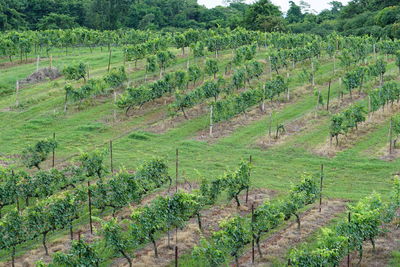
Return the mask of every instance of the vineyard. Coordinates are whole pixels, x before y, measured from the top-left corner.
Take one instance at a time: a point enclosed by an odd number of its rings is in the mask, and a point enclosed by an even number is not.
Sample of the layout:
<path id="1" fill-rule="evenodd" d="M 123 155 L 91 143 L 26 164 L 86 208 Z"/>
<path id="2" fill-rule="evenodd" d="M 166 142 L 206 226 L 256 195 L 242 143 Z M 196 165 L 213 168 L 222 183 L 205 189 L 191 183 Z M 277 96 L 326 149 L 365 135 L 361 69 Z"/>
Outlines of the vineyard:
<path id="1" fill-rule="evenodd" d="M 187 30 L 182 32 L 127 30 L 101 31 L 78 28 L 72 30 L 0 31 L 0 266 L 316 266 L 398 266 L 400 231 L 400 182 L 398 165 L 400 153 L 400 42 L 396 40 L 343 36 L 333 33 L 324 37 L 309 34 L 267 33 L 242 29 Z"/>

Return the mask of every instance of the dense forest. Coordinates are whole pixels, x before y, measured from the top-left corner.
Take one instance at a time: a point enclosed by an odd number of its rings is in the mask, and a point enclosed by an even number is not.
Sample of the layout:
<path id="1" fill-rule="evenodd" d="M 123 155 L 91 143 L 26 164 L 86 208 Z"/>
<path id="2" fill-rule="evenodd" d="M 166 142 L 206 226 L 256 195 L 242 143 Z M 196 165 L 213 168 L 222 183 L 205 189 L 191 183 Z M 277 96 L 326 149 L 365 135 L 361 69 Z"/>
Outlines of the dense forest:
<path id="1" fill-rule="evenodd" d="M 226 6 L 220 6 L 210 9 L 198 4 L 196 0 L 0 0 L 0 30 L 25 29 L 37 30 L 84 27 L 102 30 L 111 30 L 121 28 L 128 28 L 156 30 L 172 30 L 190 28 L 200 28 L 207 29 L 217 27 L 243 27 L 254 30 L 291 32 L 298 33 L 314 33 L 324 36 L 334 31 L 340 32 L 346 35 L 370 35 L 376 37 L 383 37 L 396 38 L 400 37 L 400 6 L 398 0 L 354 0 L 344 7 L 340 1 L 331 1 L 330 8 L 315 14 L 305 0 L 297 4 L 289 0 L 290 7 L 286 14 L 268 0 L 260 0 L 252 4 L 245 4 L 243 0 L 225 0 Z"/>

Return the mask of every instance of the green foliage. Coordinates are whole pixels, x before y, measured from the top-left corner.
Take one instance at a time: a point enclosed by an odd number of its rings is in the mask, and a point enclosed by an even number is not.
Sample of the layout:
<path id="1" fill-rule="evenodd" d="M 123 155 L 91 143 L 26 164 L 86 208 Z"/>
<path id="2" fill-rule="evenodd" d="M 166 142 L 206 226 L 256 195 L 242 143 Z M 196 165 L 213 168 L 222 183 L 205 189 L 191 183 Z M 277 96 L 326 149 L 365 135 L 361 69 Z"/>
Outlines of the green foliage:
<path id="1" fill-rule="evenodd" d="M 102 178 L 103 176 L 107 171 L 107 169 L 104 163 L 104 158 L 106 155 L 106 151 L 94 150 L 94 151 L 87 153 L 82 153 L 79 158 L 79 161 L 87 177 L 93 177 L 97 176 L 98 178 Z"/>
<path id="2" fill-rule="evenodd" d="M 52 152 L 57 146 L 57 142 L 54 140 L 50 139 L 46 139 L 38 142 L 33 146 L 30 146 L 26 148 L 26 149 L 22 151 L 22 160 L 24 165 L 28 168 L 37 167 L 35 168 L 40 169 L 40 164 L 46 160 L 50 152 Z"/>
<path id="3" fill-rule="evenodd" d="M 77 80 L 84 79 L 85 83 L 87 78 L 88 72 L 88 65 L 83 63 L 81 63 L 77 64 L 68 66 L 63 69 L 63 74 L 64 74 L 66 79 L 69 80 Z"/>
<path id="4" fill-rule="evenodd" d="M 370 241 L 375 249 L 375 244 L 374 240 L 382 231 L 381 225 L 385 222 L 389 222 L 393 219 L 395 212 L 399 206 L 399 180 L 395 179 L 392 193 L 392 197 L 388 203 L 383 203 L 378 194 L 374 193 L 353 205 L 349 205 L 350 220 L 344 220 L 329 228 L 323 228 L 317 238 L 317 242 L 314 246 L 295 249 L 291 250 L 289 257 L 290 262 L 292 266 L 338 266 L 343 257 L 355 250 L 359 250 L 360 260 L 362 259 L 363 246 L 365 241 Z"/>
<path id="5" fill-rule="evenodd" d="M 60 252 L 56 252 L 53 257 L 53 262 L 52 264 L 60 266 L 72 267 L 77 266 L 99 266 L 102 260 L 99 254 L 95 250 L 94 246 L 92 244 L 88 243 L 83 240 L 76 241 L 72 241 L 71 249 L 66 253 Z"/>

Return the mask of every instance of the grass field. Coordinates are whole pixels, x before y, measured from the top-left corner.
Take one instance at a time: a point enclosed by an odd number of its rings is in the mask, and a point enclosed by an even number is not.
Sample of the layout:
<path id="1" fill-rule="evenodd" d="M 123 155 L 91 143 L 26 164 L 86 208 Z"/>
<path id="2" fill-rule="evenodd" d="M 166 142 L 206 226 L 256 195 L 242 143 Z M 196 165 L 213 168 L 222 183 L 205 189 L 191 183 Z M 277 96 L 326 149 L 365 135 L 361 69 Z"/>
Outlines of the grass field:
<path id="1" fill-rule="evenodd" d="M 203 178 L 212 179 L 237 166 L 241 160 L 246 160 L 252 155 L 254 162 L 254 169 L 252 173 L 252 187 L 274 189 L 284 194 L 291 184 L 297 182 L 305 174 L 318 174 L 322 163 L 325 171 L 324 197 L 356 201 L 374 191 L 381 193 L 384 198 L 388 195 L 393 177 L 398 171 L 399 158 L 389 161 L 382 160 L 376 152 L 381 151 L 388 145 L 387 137 L 389 126 L 389 120 L 378 121 L 368 132 L 359 135 L 355 144 L 337 153 L 335 157 L 326 157 L 318 155 L 313 149 L 324 144 L 328 137 L 329 113 L 322 110 L 316 112 L 316 119 L 303 131 L 288 137 L 282 142 L 267 149 L 259 146 L 257 141 L 268 135 L 270 117 L 268 113 L 246 124 L 247 116 L 239 116 L 244 125 L 235 127 L 230 134 L 208 141 L 198 141 L 197 136 L 208 127 L 208 113 L 182 120 L 164 132 L 150 131 L 151 126 L 174 120 L 167 117 L 167 107 L 161 104 L 154 107 L 148 106 L 137 115 L 126 118 L 123 111 L 118 111 L 118 121 L 113 121 L 114 104 L 111 96 L 87 101 L 80 110 L 71 104 L 67 113 L 63 112 L 65 78 L 60 78 L 56 80 L 25 87 L 19 92 L 20 107 L 15 107 L 15 94 L 0 96 L 0 161 L 5 165 L 10 164 L 19 165 L 18 156 L 23 148 L 43 138 L 50 138 L 55 132 L 59 146 L 56 152 L 56 165 L 62 166 L 82 152 L 99 148 L 107 148 L 109 140 L 113 140 L 114 166 L 134 169 L 142 162 L 156 156 L 165 158 L 169 164 L 171 175 L 174 175 L 175 151 L 179 148 L 179 162 L 181 177 L 198 182 Z M 306 116 L 312 117 L 315 112 L 316 98 L 313 90 L 307 89 L 306 83 L 299 78 L 300 66 L 290 72 L 290 89 L 294 98 L 273 114 L 273 131 L 277 122 L 287 125 Z M 73 62 L 83 61 L 89 63 L 91 77 L 104 75 L 107 71 L 108 51 L 96 49 L 92 54 L 87 49 L 73 50 L 67 57 L 61 54 L 53 57 L 53 66 L 60 68 Z M 327 95 L 327 82 L 332 79 L 331 101 L 337 101 L 340 86 L 339 77 L 343 76 L 344 70 L 340 69 L 333 76 L 333 62 L 329 59 L 324 58 L 316 76 L 316 89 L 320 90 L 325 100 Z M 16 80 L 26 77 L 36 69 L 36 62 L 0 68 L 0 85 L 13 86 Z M 137 69 L 131 64 L 126 64 L 130 83 L 141 84 L 144 77 L 143 62 L 139 62 Z M 393 62 L 388 65 L 387 79 L 399 79 L 398 71 Z M 112 57 L 112 66 L 122 66 L 122 52 L 117 48 Z M 176 64 L 167 71 L 185 68 L 187 59 L 179 56 Z M 231 52 L 227 51 L 220 56 L 221 70 L 231 57 Z M 399 254 L 394 252 L 391 266 L 398 266 Z M 37 245 L 33 242 L 20 250 L 19 255 Z M 366 83 L 365 88 L 376 88 L 375 80 Z M 266 51 L 263 50 L 257 54 L 257 59 L 264 60 Z M 41 61 L 41 67 L 49 65 L 49 59 Z M 0 252 L 0 260 L 6 260 L 6 253 Z M 60 233 L 51 237 L 55 239 L 64 234 Z M 367 101 L 362 98 L 357 101 Z M 50 160 L 45 165 L 50 166 Z"/>

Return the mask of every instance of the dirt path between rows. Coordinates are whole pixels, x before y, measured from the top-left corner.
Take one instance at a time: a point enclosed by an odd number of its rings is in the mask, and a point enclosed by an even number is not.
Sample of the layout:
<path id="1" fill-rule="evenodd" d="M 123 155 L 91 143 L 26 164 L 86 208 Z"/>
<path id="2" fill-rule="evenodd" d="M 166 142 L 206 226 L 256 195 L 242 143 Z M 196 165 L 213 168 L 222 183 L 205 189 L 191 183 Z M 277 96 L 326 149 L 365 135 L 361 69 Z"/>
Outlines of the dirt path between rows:
<path id="1" fill-rule="evenodd" d="M 194 137 L 195 140 L 201 141 L 205 141 L 209 143 L 213 143 L 218 141 L 219 139 L 230 135 L 239 128 L 245 126 L 249 125 L 254 122 L 262 119 L 268 116 L 272 112 L 277 112 L 281 111 L 285 108 L 291 104 L 295 103 L 302 95 L 312 93 L 307 86 L 302 86 L 291 92 L 290 99 L 291 100 L 287 100 L 285 95 L 283 102 L 281 99 L 279 102 L 272 102 L 266 101 L 264 113 L 261 109 L 259 105 L 253 107 L 245 114 L 241 114 L 234 117 L 226 121 L 221 122 L 213 125 L 213 134 L 212 138 L 209 134 L 209 128 L 204 129 L 197 133 Z"/>
<path id="2" fill-rule="evenodd" d="M 15 267 L 24 267 L 35 266 L 35 262 L 41 260 L 47 263 L 51 262 L 51 255 L 56 252 L 61 251 L 67 251 L 70 247 L 71 243 L 69 234 L 67 234 L 54 240 L 48 240 L 47 244 L 50 256 L 45 255 L 43 246 L 41 246 L 41 242 L 37 242 L 38 246 L 15 259 Z M 140 203 L 132 203 L 116 213 L 116 217 L 120 219 L 124 219 L 129 217 L 133 209 L 144 206 L 144 205 L 148 204 L 158 196 L 165 196 L 171 193 L 175 192 L 175 186 L 172 186 L 169 193 L 168 189 L 162 189 L 149 194 L 142 199 Z M 89 224 L 84 224 L 74 229 L 74 238 L 77 239 L 79 232 L 82 238 L 89 242 L 92 242 L 100 238 L 100 237 L 95 234 L 91 234 Z M 178 189 L 188 192 L 192 191 L 194 189 L 198 188 L 198 185 L 194 183 L 190 183 L 186 182 L 178 185 Z M 93 229 L 100 229 L 100 223 L 93 221 Z M 10 261 L 6 263 L 0 263 L 0 267 L 12 266 Z M 107 220 L 112 219 L 111 215 L 102 216 L 102 219 Z M 97 217 L 101 217 L 98 214 Z"/>
<path id="3" fill-rule="evenodd" d="M 352 147 L 363 137 L 377 129 L 387 120 L 392 116 L 400 111 L 400 103 L 396 103 L 392 106 L 386 107 L 375 112 L 367 117 L 366 121 L 358 125 L 358 129 L 352 129 L 348 134 L 339 136 L 339 143 L 338 147 L 335 140 L 330 141 L 330 138 L 328 137 L 325 142 L 313 150 L 314 153 L 321 156 L 332 157 L 336 156 L 336 154 Z M 329 134 L 327 131 L 327 137 Z"/>
<path id="4" fill-rule="evenodd" d="M 242 207 L 238 209 L 235 202 L 233 201 L 228 204 L 211 206 L 212 207 L 201 212 L 203 233 L 201 233 L 198 226 L 197 219 L 191 219 L 186 226 L 182 230 L 178 230 L 178 241 L 177 245 L 179 249 L 179 254 L 189 253 L 199 242 L 201 236 L 210 236 L 212 232 L 218 230 L 218 226 L 221 221 L 232 216 L 239 214 L 243 216 L 250 213 L 252 203 L 256 206 L 275 196 L 277 192 L 267 189 L 254 189 L 249 192 L 248 202 L 245 204 L 245 193 L 240 196 Z M 174 261 L 175 251 L 167 247 L 168 241 L 168 236 L 164 235 L 163 237 L 157 240 L 157 244 L 159 256 L 158 260 L 154 256 L 154 250 L 152 245 L 150 244 L 134 253 L 135 257 L 132 261 L 133 265 L 137 267 L 162 266 L 167 266 Z M 113 266 L 128 266 L 126 259 L 120 258 L 114 261 Z M 176 246 L 175 232 L 171 234 L 173 237 L 171 243 L 172 247 Z"/>
<path id="5" fill-rule="evenodd" d="M 345 211 L 346 207 L 346 202 L 342 200 L 325 200 L 321 212 L 319 212 L 319 206 L 317 205 L 306 211 L 300 215 L 301 221 L 301 229 L 299 233 L 296 222 L 294 221 L 284 228 L 261 242 L 261 250 L 263 254 L 263 258 L 260 258 L 257 251 L 255 257 L 255 264 L 251 263 L 252 254 L 250 250 L 241 257 L 239 261 L 241 267 L 246 266 L 272 266 L 274 263 L 283 261 L 286 254 L 291 248 L 305 241 L 307 237 L 315 232 L 322 227 L 326 225 L 339 214 Z"/>
<path id="6" fill-rule="evenodd" d="M 341 99 L 335 98 L 331 103 L 329 109 L 329 113 L 326 112 L 326 104 L 317 111 L 316 110 L 308 112 L 304 115 L 285 124 L 284 123 L 285 132 L 277 138 L 275 133 L 276 127 L 273 126 L 271 136 L 267 135 L 260 138 L 256 143 L 256 145 L 264 149 L 268 149 L 268 148 L 286 143 L 290 138 L 312 129 L 320 125 L 325 121 L 326 121 L 330 114 L 335 114 L 351 105 L 351 104 L 364 98 L 367 95 L 363 93 L 357 95 L 350 98 L 350 95 L 346 95 Z"/>

